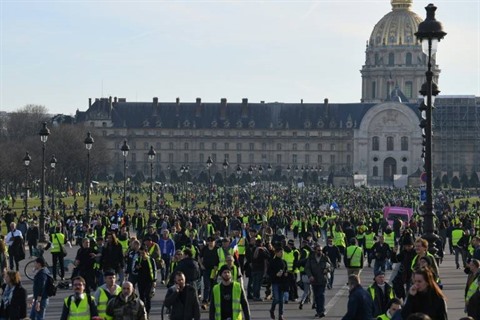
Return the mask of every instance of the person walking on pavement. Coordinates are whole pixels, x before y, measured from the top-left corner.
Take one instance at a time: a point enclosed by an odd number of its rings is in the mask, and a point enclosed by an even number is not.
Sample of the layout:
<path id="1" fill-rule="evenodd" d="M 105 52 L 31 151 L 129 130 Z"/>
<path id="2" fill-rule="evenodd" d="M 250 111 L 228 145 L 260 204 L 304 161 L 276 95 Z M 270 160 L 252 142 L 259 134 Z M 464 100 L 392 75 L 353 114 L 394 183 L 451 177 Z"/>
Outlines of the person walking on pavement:
<path id="1" fill-rule="evenodd" d="M 316 310 L 315 318 L 321 318 L 325 317 L 325 289 L 328 283 L 329 272 L 330 273 L 332 269 L 332 265 L 328 257 L 323 253 L 322 248 L 319 244 L 315 244 L 313 252 L 310 255 L 305 264 L 305 272 L 309 279 L 314 294 Z"/>
<path id="2" fill-rule="evenodd" d="M 476 293 L 478 296 L 479 288 L 479 284 L 478 282 L 480 278 L 480 261 L 476 259 L 472 259 L 469 263 L 468 269 L 468 275 L 465 290 L 465 310 L 468 316 L 476 316 L 474 310 L 478 309 L 478 305 L 473 301 L 477 300 L 472 298 Z"/>
<path id="3" fill-rule="evenodd" d="M 138 277 L 138 290 L 140 299 L 144 302 L 147 314 L 150 312 L 151 306 L 151 301 L 153 290 L 156 284 L 156 265 L 154 260 L 150 257 L 149 257 L 145 247 L 141 247 L 139 250 L 139 256 L 134 265 L 134 269 L 137 273 Z"/>
<path id="4" fill-rule="evenodd" d="M 375 259 L 374 268 L 374 273 L 378 272 L 380 271 L 385 272 L 386 265 L 387 261 L 390 257 L 392 252 L 392 248 L 384 241 L 384 236 L 380 235 L 377 242 L 373 245 L 372 250 Z"/>
<path id="5" fill-rule="evenodd" d="M 340 267 L 341 260 L 342 258 L 340 250 L 337 246 L 333 244 L 333 238 L 328 236 L 327 241 L 327 245 L 323 247 L 322 252 L 328 257 L 332 264 L 332 267 L 330 273 L 330 278 L 327 284 L 327 289 L 332 289 L 333 285 L 335 270 L 335 269 Z"/>
<path id="6" fill-rule="evenodd" d="M 373 302 L 370 296 L 367 291 L 361 285 L 359 276 L 354 274 L 350 274 L 348 278 L 349 296 L 347 308 L 347 313 L 343 316 L 342 320 L 370 320 L 374 319 L 373 316 L 374 309 Z"/>
<path id="7" fill-rule="evenodd" d="M 23 246 L 23 236 L 21 231 L 16 228 L 16 223 L 11 221 L 10 226 L 10 230 L 5 237 L 5 242 L 8 246 L 9 262 L 9 269 L 14 271 L 14 263 L 15 265 L 15 270 L 18 271 L 19 269 L 19 262 L 25 258 L 25 254 Z M 23 252 L 23 257 L 22 255 Z"/>
<path id="8" fill-rule="evenodd" d="M 229 319 L 234 320 L 243 320 L 241 319 L 249 320 L 251 319 L 249 305 L 243 289 L 239 283 L 232 281 L 231 271 L 227 265 L 223 265 L 219 271 L 221 278 L 221 282 L 213 287 L 212 292 L 212 299 L 209 310 L 209 320 L 225 320 Z"/>
<path id="9" fill-rule="evenodd" d="M 346 248 L 345 252 L 344 263 L 347 270 L 347 274 L 350 275 L 355 274 L 359 276 L 363 267 L 364 262 L 363 255 L 363 249 L 357 245 L 357 241 L 354 237 L 349 240 L 350 245 Z"/>
<path id="10" fill-rule="evenodd" d="M 165 307 L 170 308 L 170 320 L 200 320 L 200 307 L 196 290 L 194 287 L 186 283 L 186 279 L 184 273 L 177 271 L 174 275 L 174 285 L 167 290 L 164 302 Z"/>
<path id="11" fill-rule="evenodd" d="M 268 274 L 271 281 L 273 298 L 270 310 L 270 315 L 271 319 L 275 319 L 275 308 L 278 303 L 279 309 L 279 320 L 284 320 L 283 316 L 284 292 L 288 290 L 288 269 L 287 264 L 283 258 L 284 251 L 280 245 L 275 248 L 275 254 L 273 258 L 270 262 L 268 269 Z"/>
<path id="12" fill-rule="evenodd" d="M 44 320 L 45 318 L 46 310 L 49 300 L 46 290 L 46 284 L 49 276 L 51 276 L 47 268 L 46 267 L 46 263 L 43 257 L 38 257 L 35 261 L 35 268 L 36 272 L 33 283 L 33 299 L 32 308 L 30 314 L 30 319 L 35 320 Z"/>
<path id="13" fill-rule="evenodd" d="M 57 272 L 63 282 L 65 274 L 64 268 L 60 268 L 59 267 L 57 271 L 57 266 L 64 266 L 64 259 L 65 255 L 64 254 L 63 247 L 67 242 L 66 236 L 60 231 L 62 227 L 60 223 L 58 226 L 54 227 L 54 231 L 50 235 L 50 243 L 52 258 L 52 271 L 53 277 L 56 282 L 57 278 Z"/>
<path id="14" fill-rule="evenodd" d="M 99 319 L 98 314 L 97 307 L 95 303 L 94 297 L 87 293 L 85 293 L 86 282 L 82 277 L 78 276 L 73 279 L 72 283 L 74 294 L 69 296 L 64 299 L 64 303 L 60 320 L 68 320 Z"/>
<path id="15" fill-rule="evenodd" d="M 389 302 L 395 297 L 392 287 L 387 283 L 385 281 L 385 275 L 383 271 L 377 270 L 374 274 L 374 283 L 368 287 L 367 291 L 368 291 L 372 299 L 374 306 L 374 317 L 380 316 L 380 315 L 385 313 L 388 309 Z"/>
<path id="16" fill-rule="evenodd" d="M 106 313 L 108 317 L 117 320 L 148 320 L 144 304 L 142 300 L 136 296 L 134 288 L 132 282 L 127 281 L 122 284 L 122 289 L 120 293 L 109 301 L 107 307 Z"/>
<path id="17" fill-rule="evenodd" d="M 116 274 L 114 270 L 108 270 L 103 273 L 105 283 L 102 286 L 98 287 L 94 295 L 95 300 L 97 303 L 97 309 L 100 317 L 107 319 L 106 309 L 108 302 L 122 291 L 122 288 L 116 284 Z"/>

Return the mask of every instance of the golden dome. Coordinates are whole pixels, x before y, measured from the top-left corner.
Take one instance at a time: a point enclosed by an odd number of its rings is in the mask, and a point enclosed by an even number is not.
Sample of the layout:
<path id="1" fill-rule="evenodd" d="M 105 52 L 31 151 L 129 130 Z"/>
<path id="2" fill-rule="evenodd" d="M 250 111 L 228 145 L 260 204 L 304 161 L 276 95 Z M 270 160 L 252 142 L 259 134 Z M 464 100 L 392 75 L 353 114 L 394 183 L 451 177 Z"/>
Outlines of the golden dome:
<path id="1" fill-rule="evenodd" d="M 392 11 L 385 15 L 375 26 L 370 37 L 369 44 L 371 46 L 381 46 L 385 45 L 388 46 L 411 45 L 418 43 L 414 34 L 418 29 L 418 24 L 424 20 L 414 12 L 410 10 L 413 0 L 391 0 Z"/>

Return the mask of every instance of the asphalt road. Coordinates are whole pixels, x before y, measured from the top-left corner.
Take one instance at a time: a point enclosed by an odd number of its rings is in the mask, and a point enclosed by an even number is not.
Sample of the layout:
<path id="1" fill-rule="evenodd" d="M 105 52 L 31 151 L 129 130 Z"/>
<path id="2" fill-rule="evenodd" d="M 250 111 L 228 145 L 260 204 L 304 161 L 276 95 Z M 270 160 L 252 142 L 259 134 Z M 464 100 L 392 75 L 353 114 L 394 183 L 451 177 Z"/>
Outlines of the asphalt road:
<path id="1" fill-rule="evenodd" d="M 459 319 L 466 315 L 463 313 L 464 305 L 463 299 L 466 276 L 462 270 L 455 270 L 454 256 L 447 254 L 443 262 L 440 266 L 440 274 L 444 287 L 444 292 L 448 298 L 447 302 L 449 319 Z M 345 313 L 348 299 L 348 290 L 346 286 L 347 278 L 345 268 L 336 269 L 334 285 L 332 290 L 326 290 L 326 304 L 327 314 L 324 319 L 341 319 Z M 58 289 L 56 297 L 50 298 L 50 303 L 47 309 L 47 314 L 46 319 L 59 319 L 61 314 L 63 302 L 64 298 L 71 294 L 71 289 Z M 315 311 L 311 309 L 311 305 L 304 305 L 303 310 L 298 310 L 298 303 L 294 302 L 290 302 L 284 306 L 285 311 L 284 315 L 285 319 L 313 319 Z M 262 302 L 250 302 L 251 314 L 252 319 L 257 320 L 270 319 L 269 312 L 271 301 L 266 301 Z M 161 319 L 162 303 L 166 293 L 166 288 L 159 283 L 156 290 L 156 294 L 152 302 L 152 307 L 150 319 Z M 31 260 L 27 259 L 21 262 L 20 271 L 22 278 L 22 283 L 27 290 L 30 296 L 32 292 L 32 281 L 26 278 L 23 271 L 25 264 Z M 373 282 L 373 268 L 365 268 L 360 276 L 365 287 L 369 285 Z M 75 246 L 71 248 L 67 247 L 68 255 L 66 259 L 73 259 L 78 248 Z M 45 255 L 48 263 L 51 263 L 51 255 L 48 251 Z M 202 311 L 202 319 L 208 319 L 208 315 L 206 311 Z M 389 272 L 387 271 L 386 278 L 389 279 Z M 264 293 L 262 289 L 262 297 Z"/>

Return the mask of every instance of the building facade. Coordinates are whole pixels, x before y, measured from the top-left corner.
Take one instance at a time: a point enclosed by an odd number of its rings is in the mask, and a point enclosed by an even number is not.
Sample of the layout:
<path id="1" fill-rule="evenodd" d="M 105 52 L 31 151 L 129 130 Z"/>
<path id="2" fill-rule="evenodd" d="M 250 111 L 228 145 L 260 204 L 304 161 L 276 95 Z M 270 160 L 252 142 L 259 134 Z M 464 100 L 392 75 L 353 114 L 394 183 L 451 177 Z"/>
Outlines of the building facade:
<path id="1" fill-rule="evenodd" d="M 148 102 L 128 102 L 124 99 L 113 97 L 89 100 L 88 110 L 76 113 L 76 121 L 85 125 L 97 136 L 102 136 L 107 142 L 107 154 L 112 160 L 108 173 L 123 172 L 123 157 L 120 149 L 125 138 L 131 148 L 127 158 L 129 175 L 141 171 L 149 175 L 148 151 L 152 145 L 156 151 L 155 176 L 170 169 L 178 170 L 182 165 L 188 165 L 192 176 L 205 170 L 208 157 L 213 160 L 212 172 L 224 172 L 222 164 L 226 159 L 230 165 L 228 174 L 233 173 L 238 164 L 244 169 L 271 165 L 277 174 L 288 176 L 297 168 L 312 172 L 325 179 L 328 175 L 347 176 L 357 175 L 365 177 L 362 183 L 391 185 L 396 176 L 409 177 L 422 169 L 422 138 L 419 126 L 419 102 L 418 91 L 425 80 L 426 62 L 420 46 L 414 35 L 422 19 L 411 10 L 412 0 L 391 0 L 392 10 L 375 25 L 366 48 L 366 59 L 361 71 L 362 85 L 360 103 L 334 104 L 327 99 L 319 103 L 253 103 L 246 99 L 234 103 L 222 98 L 220 102 L 204 102 L 198 97 L 195 102 L 183 102 L 178 98 L 173 102 L 160 102 L 155 98 Z M 434 176 L 469 174 L 480 171 L 480 117 L 479 98 L 474 96 L 440 96 L 435 100 L 433 150 L 433 164 Z M 439 68 L 434 62 L 434 79 L 438 82 Z"/>

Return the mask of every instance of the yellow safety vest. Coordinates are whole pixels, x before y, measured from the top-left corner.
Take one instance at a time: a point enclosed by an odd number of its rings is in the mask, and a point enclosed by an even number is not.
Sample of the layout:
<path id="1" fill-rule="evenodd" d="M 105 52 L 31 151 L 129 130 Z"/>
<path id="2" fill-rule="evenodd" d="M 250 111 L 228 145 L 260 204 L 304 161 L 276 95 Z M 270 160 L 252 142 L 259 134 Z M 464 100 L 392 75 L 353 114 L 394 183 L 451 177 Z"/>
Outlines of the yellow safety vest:
<path id="1" fill-rule="evenodd" d="M 468 302 L 472 296 L 476 293 L 479 287 L 478 284 L 478 275 L 472 282 L 468 288 L 468 290 L 465 297 L 465 301 L 468 305 Z"/>
<path id="2" fill-rule="evenodd" d="M 365 248 L 367 249 L 371 249 L 373 246 L 375 242 L 375 233 L 371 232 L 365 234 Z"/>
<path id="3" fill-rule="evenodd" d="M 463 235 L 463 230 L 461 229 L 456 229 L 452 230 L 452 245 L 455 246 L 456 246 Z"/>
<path id="4" fill-rule="evenodd" d="M 287 270 L 290 272 L 293 272 L 294 256 L 294 252 L 293 250 L 289 252 L 285 251 L 284 251 L 282 259 L 286 262 L 287 266 Z"/>
<path id="5" fill-rule="evenodd" d="M 242 311 L 240 299 L 241 299 L 241 293 L 242 291 L 241 286 L 238 282 L 234 281 L 233 283 L 232 296 L 232 309 L 233 313 L 231 319 L 234 320 L 241 320 L 243 319 L 241 311 Z M 222 320 L 221 315 L 221 308 L 220 285 L 222 284 L 218 284 L 213 287 L 213 295 L 215 306 L 215 320 Z"/>
<path id="6" fill-rule="evenodd" d="M 117 241 L 121 244 L 122 248 L 122 252 L 125 254 L 128 250 L 129 246 L 129 240 L 128 238 L 124 240 L 117 239 L 119 240 Z"/>
<path id="7" fill-rule="evenodd" d="M 245 255 L 246 252 L 245 239 L 244 237 L 241 237 L 238 242 L 237 244 L 238 250 L 239 255 Z"/>
<path id="8" fill-rule="evenodd" d="M 224 251 L 222 247 L 218 248 L 217 251 L 219 260 L 218 269 L 220 269 L 225 263 L 226 256 L 225 255 Z M 230 253 L 228 254 L 233 256 L 234 253 L 232 248 L 229 248 L 228 251 Z"/>
<path id="9" fill-rule="evenodd" d="M 341 232 L 334 231 L 333 233 L 334 237 L 334 244 L 338 247 L 344 247 L 346 246 L 345 241 L 345 233 Z"/>
<path id="10" fill-rule="evenodd" d="M 156 274 L 155 276 L 154 269 L 152 263 L 152 258 L 148 256 L 146 259 L 147 261 L 150 273 L 151 280 L 154 281 L 152 280 L 156 279 Z M 137 259 L 137 263 L 141 263 L 141 257 L 138 257 Z"/>
<path id="11" fill-rule="evenodd" d="M 371 286 L 368 287 L 368 290 L 371 296 L 373 301 L 375 300 L 375 289 L 372 284 Z M 389 299 L 390 300 L 394 298 L 395 298 L 395 296 L 392 288 L 390 288 L 390 292 L 388 297 Z"/>
<path id="12" fill-rule="evenodd" d="M 392 319 L 386 314 L 383 314 L 379 316 L 378 315 L 377 320 L 388 320 Z"/>
<path id="13" fill-rule="evenodd" d="M 52 239 L 51 253 L 59 253 L 61 250 L 61 246 L 65 245 L 64 244 L 65 237 L 63 233 L 54 233 L 51 235 Z"/>
<path id="14" fill-rule="evenodd" d="M 389 233 L 391 234 L 385 233 L 383 234 L 384 238 L 384 242 L 389 245 L 390 249 L 393 249 L 395 244 L 394 232 Z"/>
<path id="15" fill-rule="evenodd" d="M 98 288 L 100 289 L 100 293 L 97 308 L 100 317 L 101 317 L 106 320 L 110 320 L 114 318 L 106 314 L 107 305 L 109 300 L 107 294 L 103 288 Z M 122 292 L 122 288 L 121 286 L 117 286 L 115 290 L 114 296 L 115 295 L 117 295 Z"/>
<path id="16" fill-rule="evenodd" d="M 77 306 L 74 300 L 73 296 L 65 298 L 64 301 L 65 305 L 69 308 L 69 312 L 68 319 L 71 320 L 89 320 L 91 319 L 90 310 L 90 306 L 88 302 L 88 297 L 87 299 L 86 294 L 84 294 L 84 297 Z M 70 298 L 70 306 L 68 306 L 68 301 Z M 91 297 L 92 302 L 94 302 L 94 297 Z"/>
<path id="17" fill-rule="evenodd" d="M 346 248 L 346 258 L 350 260 L 349 268 L 361 267 L 362 257 L 363 259 L 363 254 L 362 250 L 359 246 L 353 245 L 352 245 Z"/>
<path id="18" fill-rule="evenodd" d="M 418 257 L 418 253 L 417 256 L 416 254 L 412 260 L 411 265 L 411 270 L 414 270 L 416 266 Z M 434 263 L 436 261 L 435 258 L 436 257 L 427 251 L 426 255 L 430 257 Z"/>
<path id="19" fill-rule="evenodd" d="M 305 259 L 308 259 L 310 252 L 310 251 L 304 248 L 302 249 L 305 253 Z M 302 274 L 304 271 L 304 266 L 300 266 L 299 269 L 299 270 Z"/>

